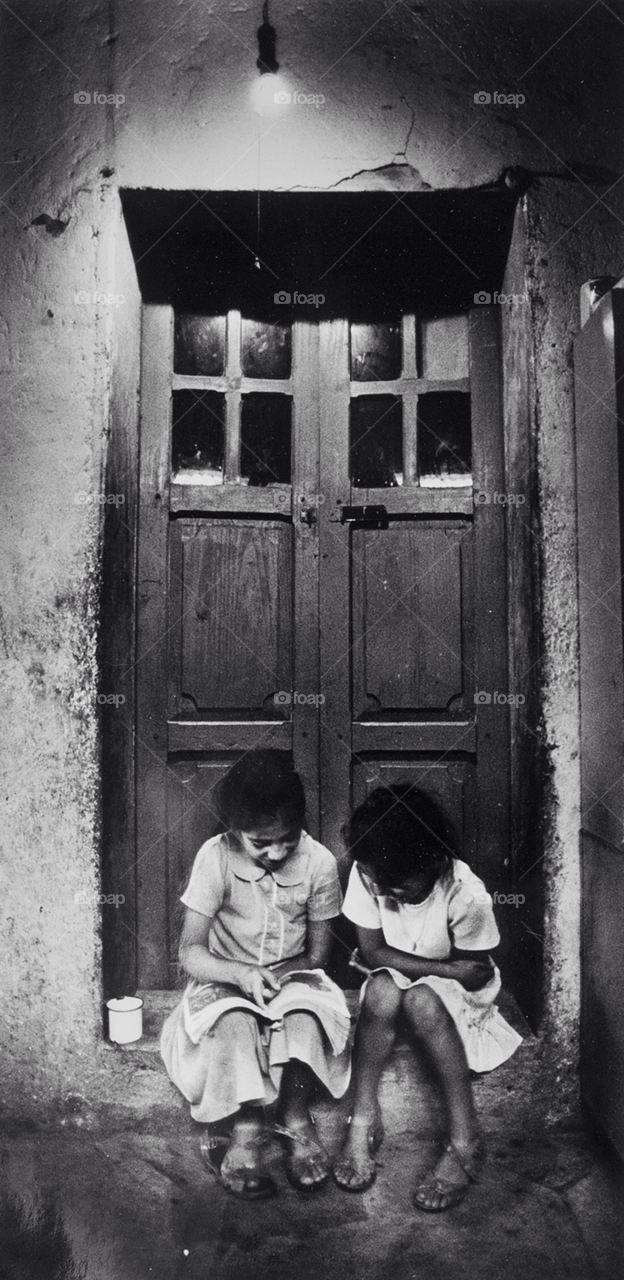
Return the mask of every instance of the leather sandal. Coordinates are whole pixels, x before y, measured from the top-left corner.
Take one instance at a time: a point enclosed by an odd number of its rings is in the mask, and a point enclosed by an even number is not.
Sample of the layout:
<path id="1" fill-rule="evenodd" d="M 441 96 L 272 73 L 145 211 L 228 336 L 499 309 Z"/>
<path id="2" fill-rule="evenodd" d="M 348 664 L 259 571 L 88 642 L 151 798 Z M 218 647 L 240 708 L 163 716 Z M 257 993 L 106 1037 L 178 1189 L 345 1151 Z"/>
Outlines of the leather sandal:
<path id="1" fill-rule="evenodd" d="M 432 1169 L 423 1182 L 416 1187 L 412 1197 L 414 1206 L 426 1212 L 441 1212 L 453 1207 L 462 1201 L 472 1182 L 478 1182 L 485 1158 L 485 1144 L 481 1139 L 471 1156 L 459 1151 L 451 1140 L 445 1144 L 444 1151 L 451 1155 L 468 1180 L 464 1184 L 451 1183 L 446 1179 L 436 1175 Z M 443 1199 L 438 1205 L 427 1204 L 424 1197 L 434 1191 Z"/>
<path id="2" fill-rule="evenodd" d="M 309 1195 L 323 1189 L 329 1181 L 329 1158 L 326 1151 L 316 1137 L 302 1128 L 284 1126 L 276 1124 L 273 1131 L 288 1139 L 290 1149 L 285 1153 L 284 1164 L 289 1183 L 298 1191 Z M 306 1174 L 309 1180 L 318 1167 L 319 1157 L 324 1169 L 323 1177 L 305 1181 Z M 309 1123 L 315 1128 L 314 1118 L 310 1114 Z M 300 1147 L 300 1152 L 296 1155 L 296 1146 Z"/>
<path id="3" fill-rule="evenodd" d="M 214 1174 L 224 1189 L 241 1199 L 248 1200 L 264 1200 L 276 1195 L 277 1187 L 273 1179 L 259 1170 L 256 1151 L 268 1140 L 265 1131 L 243 1139 L 238 1135 L 234 1144 L 234 1138 L 221 1134 L 211 1134 L 205 1131 L 200 1138 L 200 1152 L 205 1167 Z M 233 1145 L 236 1150 L 253 1152 L 254 1157 L 248 1165 L 244 1164 L 238 1167 L 223 1169 L 224 1159 Z"/>
<path id="4" fill-rule="evenodd" d="M 365 1173 L 355 1164 L 353 1158 L 338 1156 L 333 1167 L 333 1175 L 337 1184 L 342 1190 L 352 1193 L 363 1193 L 373 1185 L 377 1175 L 377 1166 L 374 1158 L 381 1145 L 384 1135 L 383 1123 L 381 1117 L 381 1112 L 377 1110 L 374 1121 L 370 1124 L 367 1137 L 369 1156 L 369 1164 Z M 343 1181 L 339 1175 L 341 1171 L 348 1174 L 355 1174 L 358 1179 L 357 1183 Z M 354 1117 L 350 1115 L 347 1122 L 350 1127 Z"/>

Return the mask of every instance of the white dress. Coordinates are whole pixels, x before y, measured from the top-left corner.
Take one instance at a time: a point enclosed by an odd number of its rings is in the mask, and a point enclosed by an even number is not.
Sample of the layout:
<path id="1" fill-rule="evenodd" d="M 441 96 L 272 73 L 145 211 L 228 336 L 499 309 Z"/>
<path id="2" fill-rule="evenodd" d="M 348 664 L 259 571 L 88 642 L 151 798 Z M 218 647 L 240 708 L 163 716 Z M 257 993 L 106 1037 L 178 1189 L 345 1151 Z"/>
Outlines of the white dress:
<path id="1" fill-rule="evenodd" d="M 452 947 L 465 951 L 489 951 L 498 945 L 500 937 L 492 909 L 492 900 L 483 883 L 462 860 L 455 859 L 451 876 L 436 882 L 429 896 L 420 904 L 399 903 L 389 897 L 375 895 L 360 874 L 357 862 L 352 868 L 343 908 L 344 914 L 357 925 L 366 929 L 381 930 L 388 945 L 409 954 L 435 960 L 450 959 Z M 405 989 L 414 985 L 425 984 L 435 991 L 453 1018 L 466 1052 L 468 1064 L 473 1071 L 482 1072 L 491 1070 L 509 1058 L 523 1039 L 506 1021 L 494 1003 L 501 986 L 500 974 L 497 967 L 488 983 L 478 991 L 468 992 L 458 981 L 431 975 L 413 981 L 394 969 L 388 969 L 398 986 Z"/>
<path id="2" fill-rule="evenodd" d="M 285 1065 L 293 1058 L 305 1062 L 333 1097 L 341 1097 L 350 1080 L 349 1014 L 341 992 L 326 979 L 332 994 L 317 993 L 317 1013 L 301 1010 L 288 1013 L 279 1024 L 271 1024 L 240 1008 L 243 992 L 232 984 L 189 982 L 186 994 L 164 1023 L 160 1050 L 171 1078 L 191 1104 L 191 1117 L 207 1124 L 235 1113 L 246 1102 L 267 1106 L 277 1101 Z M 267 967 L 304 953 L 308 921 L 332 920 L 339 914 L 341 898 L 335 859 L 329 851 L 302 831 L 301 842 L 287 860 L 268 871 L 241 851 L 231 833 L 214 837 L 199 849 L 182 903 L 212 921 L 208 943 L 209 950 L 218 957 Z M 215 1016 L 209 1029 L 196 1040 L 190 1037 L 184 1007 L 190 998 L 194 1006 L 210 1008 Z M 343 1007 L 339 1042 L 332 1035 L 338 1003 Z M 328 1006 L 324 1017 L 321 1005 L 324 999 Z"/>

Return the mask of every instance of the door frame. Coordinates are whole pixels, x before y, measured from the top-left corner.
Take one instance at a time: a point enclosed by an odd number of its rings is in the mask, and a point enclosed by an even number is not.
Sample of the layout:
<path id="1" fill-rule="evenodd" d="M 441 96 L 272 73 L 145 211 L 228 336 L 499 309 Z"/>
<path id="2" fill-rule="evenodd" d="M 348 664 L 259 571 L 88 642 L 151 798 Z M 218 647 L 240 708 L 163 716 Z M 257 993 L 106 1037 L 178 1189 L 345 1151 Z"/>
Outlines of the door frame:
<path id="1" fill-rule="evenodd" d="M 125 494 L 121 534 L 115 510 L 105 507 L 106 527 L 102 555 L 102 586 L 98 656 L 100 673 L 119 684 L 123 674 L 127 702 L 115 719 L 101 716 L 100 731 L 103 785 L 101 841 L 102 851 L 102 889 L 108 893 L 123 892 L 125 900 L 121 909 L 103 915 L 103 978 L 105 995 L 133 994 L 137 986 L 136 877 L 136 832 L 134 822 L 134 678 L 137 489 L 139 354 L 138 307 L 115 316 L 116 327 L 113 346 L 112 409 L 103 491 Z M 530 363 L 531 340 L 529 307 L 501 317 L 503 360 L 505 489 L 525 489 L 527 501 L 521 522 L 516 519 L 518 513 L 507 508 L 509 652 L 510 687 L 515 687 L 517 671 L 529 673 L 526 705 L 512 712 L 511 771 L 512 819 L 510 876 L 526 873 L 530 861 L 539 864 L 541 755 L 537 730 L 539 711 L 537 671 L 538 641 L 538 576 L 531 526 L 535 518 L 533 484 L 535 474 Z M 516 940 L 525 948 L 523 990 L 528 993 L 524 1008 L 535 1023 L 540 1011 L 541 977 L 534 959 L 542 953 L 539 943 L 531 952 L 532 940 L 520 932 Z M 525 285 L 523 219 L 519 209 L 502 290 L 521 295 Z M 136 292 L 136 272 L 127 241 L 124 220 L 120 214 L 122 253 L 118 255 L 118 281 L 126 297 Z M 533 925 L 541 930 L 540 868 L 538 864 L 527 883 L 533 885 Z"/>

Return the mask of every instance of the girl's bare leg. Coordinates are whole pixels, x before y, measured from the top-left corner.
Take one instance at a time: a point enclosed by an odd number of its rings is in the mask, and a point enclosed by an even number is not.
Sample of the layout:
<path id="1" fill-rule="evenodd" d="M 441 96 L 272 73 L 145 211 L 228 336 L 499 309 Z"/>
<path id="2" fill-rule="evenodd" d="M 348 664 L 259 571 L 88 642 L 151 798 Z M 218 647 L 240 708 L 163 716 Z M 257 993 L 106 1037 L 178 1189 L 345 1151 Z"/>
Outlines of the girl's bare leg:
<path id="1" fill-rule="evenodd" d="M 397 1020 L 404 994 L 396 985 L 390 975 L 382 972 L 374 975 L 369 979 L 356 1030 L 353 1061 L 354 1077 L 354 1091 L 352 1117 L 343 1147 L 334 1165 L 334 1174 L 339 1185 L 347 1189 L 362 1190 L 371 1183 L 375 1169 L 370 1139 L 376 1126 L 380 1129 L 378 1091 L 381 1074 L 394 1044 Z"/>
<path id="2" fill-rule="evenodd" d="M 470 1166 L 478 1154 L 482 1142 L 465 1052 L 454 1022 L 443 1003 L 432 989 L 423 984 L 410 989 L 404 995 L 403 1008 L 412 1032 L 417 1040 L 425 1047 L 441 1081 L 448 1111 L 450 1141 L 462 1160 Z M 438 1179 L 451 1187 L 464 1190 L 469 1186 L 470 1178 L 452 1154 L 445 1150 L 432 1172 L 425 1189 L 420 1188 L 418 1197 L 421 1207 L 433 1209 L 445 1207 L 443 1193 L 434 1186 Z"/>
<path id="3" fill-rule="evenodd" d="M 205 1161 L 218 1176 L 224 1186 L 235 1194 L 247 1199 L 264 1198 L 275 1193 L 275 1183 L 263 1171 L 263 1150 L 266 1128 L 264 1109 L 260 1103 L 244 1102 L 230 1116 L 209 1125 L 201 1140 L 202 1155 Z M 258 1030 L 253 1016 L 241 1011 L 233 1010 L 224 1015 L 222 1021 L 230 1041 L 232 1054 L 236 1054 L 236 1078 L 241 1079 L 240 1063 L 247 1057 L 254 1063 L 255 1074 L 251 1078 L 261 1086 L 260 1063 L 256 1061 L 258 1041 Z"/>

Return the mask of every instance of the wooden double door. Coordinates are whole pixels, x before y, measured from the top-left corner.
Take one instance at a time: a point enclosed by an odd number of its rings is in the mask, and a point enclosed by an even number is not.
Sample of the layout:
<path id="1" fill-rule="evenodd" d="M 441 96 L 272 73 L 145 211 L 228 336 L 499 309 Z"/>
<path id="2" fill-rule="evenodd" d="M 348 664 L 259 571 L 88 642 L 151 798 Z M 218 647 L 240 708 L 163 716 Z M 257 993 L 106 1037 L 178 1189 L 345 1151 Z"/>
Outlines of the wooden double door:
<path id="1" fill-rule="evenodd" d="M 174 984 L 180 895 L 198 847 L 216 828 L 211 799 L 214 784 L 238 756 L 256 746 L 290 751 L 305 781 L 309 829 L 342 859 L 341 827 L 352 807 L 375 785 L 412 780 L 438 797 L 455 822 L 467 859 L 494 887 L 509 846 L 509 729 L 507 671 L 504 478 L 497 309 L 478 306 L 468 315 L 425 318 L 408 314 L 366 323 L 346 319 L 297 320 L 295 306 L 280 303 L 269 320 L 250 319 L 236 310 L 222 316 L 175 315 L 169 307 L 145 307 L 143 322 L 137 635 L 137 922 L 140 987 L 166 988 Z"/>

